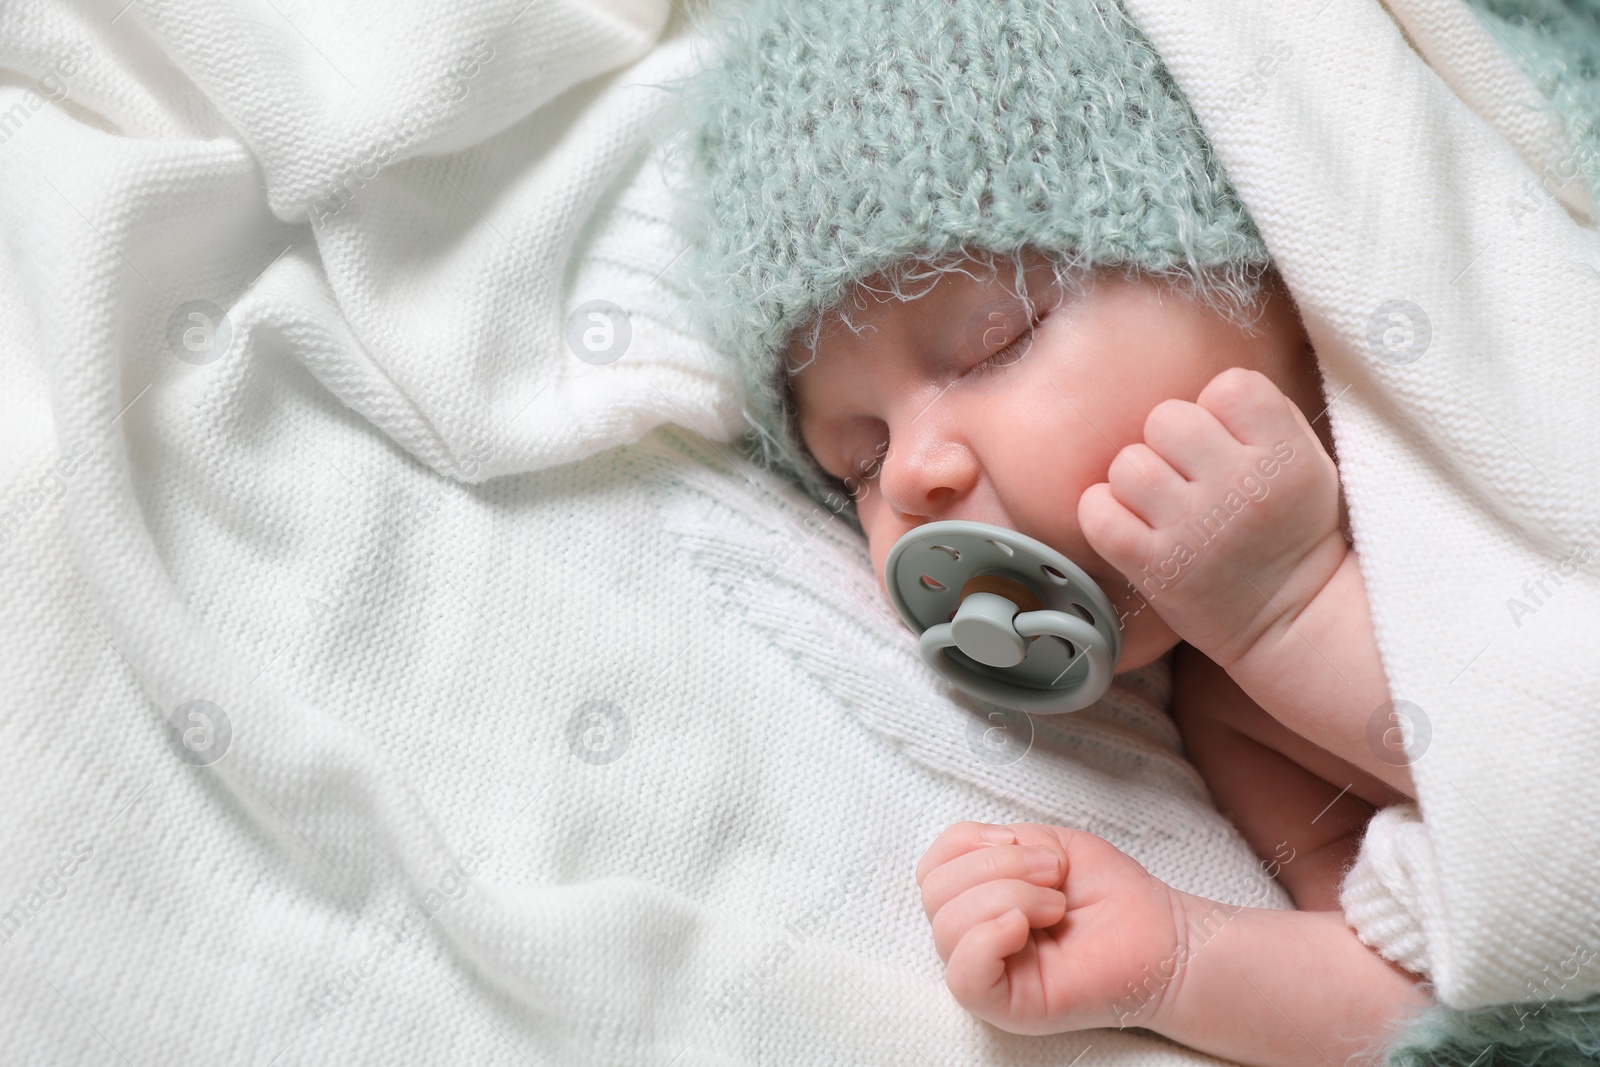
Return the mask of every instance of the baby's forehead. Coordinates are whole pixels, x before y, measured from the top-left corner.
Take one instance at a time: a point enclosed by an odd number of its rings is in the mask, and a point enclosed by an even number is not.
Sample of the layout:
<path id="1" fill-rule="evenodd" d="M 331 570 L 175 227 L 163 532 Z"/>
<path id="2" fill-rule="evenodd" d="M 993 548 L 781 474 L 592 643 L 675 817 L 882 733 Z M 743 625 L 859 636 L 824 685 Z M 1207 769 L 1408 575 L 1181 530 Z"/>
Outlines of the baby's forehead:
<path id="1" fill-rule="evenodd" d="M 916 265 L 902 264 L 851 283 L 838 299 L 811 313 L 802 324 L 791 331 L 782 353 L 791 377 L 810 367 L 826 352 L 869 345 L 886 330 L 902 329 L 910 335 L 923 330 L 955 335 L 959 342 L 972 340 L 966 334 L 978 336 L 1029 311 L 1052 305 L 1062 293 L 1061 279 L 1044 254 L 1026 250 L 993 260 L 966 255 L 949 257 L 946 262 L 915 272 Z"/>

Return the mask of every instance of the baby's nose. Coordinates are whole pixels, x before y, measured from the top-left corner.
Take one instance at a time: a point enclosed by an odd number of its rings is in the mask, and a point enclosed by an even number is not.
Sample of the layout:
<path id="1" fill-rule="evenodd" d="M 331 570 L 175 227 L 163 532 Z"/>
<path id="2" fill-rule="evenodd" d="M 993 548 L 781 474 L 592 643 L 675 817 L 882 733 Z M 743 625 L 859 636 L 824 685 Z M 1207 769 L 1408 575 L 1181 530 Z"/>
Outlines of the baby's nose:
<path id="1" fill-rule="evenodd" d="M 948 513 L 965 499 L 977 481 L 980 469 L 977 458 L 967 446 L 957 441 L 945 440 L 921 440 L 897 449 L 891 436 L 891 446 L 882 466 L 879 488 L 894 510 L 909 521 L 930 521 L 951 517 Z"/>

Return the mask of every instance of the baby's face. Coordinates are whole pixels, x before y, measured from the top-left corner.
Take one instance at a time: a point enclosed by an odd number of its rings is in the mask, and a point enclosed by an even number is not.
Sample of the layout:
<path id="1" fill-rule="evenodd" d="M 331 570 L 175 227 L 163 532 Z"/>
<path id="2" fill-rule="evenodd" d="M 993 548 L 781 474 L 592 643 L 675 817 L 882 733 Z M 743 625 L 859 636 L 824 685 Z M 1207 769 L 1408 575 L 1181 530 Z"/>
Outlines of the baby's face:
<path id="1" fill-rule="evenodd" d="M 1009 527 L 1051 545 L 1083 568 L 1101 587 L 1121 614 L 1125 637 L 1118 672 L 1144 666 L 1176 645 L 1177 637 L 1122 576 L 1089 547 L 1078 525 L 1078 501 L 1089 486 L 1105 480 L 1118 450 L 1141 440 L 1149 411 L 1168 397 L 1194 401 L 1213 376 L 1236 365 L 1265 373 L 1312 420 L 1322 413 L 1320 374 L 1297 313 L 1286 294 L 1275 290 L 1253 335 L 1154 282 L 1102 274 L 1081 298 L 1058 287 L 1043 257 L 1028 259 L 1027 289 L 1036 306 L 1032 335 L 1020 300 L 1009 293 L 1003 278 L 981 281 L 960 273 L 943 276 L 929 294 L 910 302 L 889 299 L 851 310 L 859 336 L 832 321 L 820 341 L 816 359 L 792 377 L 803 441 L 824 470 L 851 488 L 881 586 L 888 552 L 904 533 L 926 522 L 958 518 Z M 788 353 L 792 365 L 804 363 L 808 354 L 798 340 Z M 1326 419 L 1314 424 L 1331 455 Z"/>

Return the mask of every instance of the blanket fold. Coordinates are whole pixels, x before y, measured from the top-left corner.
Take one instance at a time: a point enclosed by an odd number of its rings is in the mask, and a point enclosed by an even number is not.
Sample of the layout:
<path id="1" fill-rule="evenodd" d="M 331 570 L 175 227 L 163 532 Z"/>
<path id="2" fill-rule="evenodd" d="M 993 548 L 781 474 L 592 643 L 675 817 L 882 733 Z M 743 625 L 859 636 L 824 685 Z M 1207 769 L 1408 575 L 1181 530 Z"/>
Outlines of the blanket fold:
<path id="1" fill-rule="evenodd" d="M 25 2 L 0 8 L 0 406 L 0 635 L 6 867 L 0 901 L 0 1048 L 18 1062 L 507 1062 L 677 1065 L 762 1062 L 1061 1063 L 1089 1052 L 1137 1067 L 1214 1062 L 1136 1030 L 1038 1039 L 997 1035 L 950 1000 L 917 898 L 914 862 L 942 828 L 963 818 L 1091 823 L 1167 879 L 1223 900 L 1286 905 L 1176 750 L 1161 666 L 1127 682 L 1096 716 L 1061 724 L 1000 760 L 980 743 L 989 724 L 945 693 L 896 621 L 864 608 L 873 581 L 862 545 L 730 454 L 739 398 L 711 351 L 684 331 L 672 262 L 682 249 L 649 133 L 668 83 L 694 67 L 697 33 L 666 4 L 478 4 L 446 13 L 333 2 L 140 3 L 119 10 Z M 817 668 L 848 618 L 873 684 L 837 686 Z"/>
<path id="2" fill-rule="evenodd" d="M 863 544 L 841 522 L 733 455 L 740 401 L 722 364 L 684 326 L 676 233 L 651 127 L 669 84 L 697 66 L 696 8 L 657 0 L 481 0 L 458 9 L 303 0 L 71 5 L 17 0 L 0 16 L 0 576 L 0 764 L 7 819 L 0 827 L 0 1047 L 20 1062 L 506 1062 L 659 1065 L 816 1062 L 1197 1065 L 1217 1062 L 1132 1027 L 1031 1039 L 972 1020 L 948 996 L 911 873 L 927 843 L 956 820 L 1060 822 L 1101 833 L 1173 885 L 1229 903 L 1289 905 L 1178 751 L 1165 661 L 1125 676 L 1094 710 L 1009 725 L 1001 747 L 983 710 L 948 692 L 880 602 Z M 1393 916 L 1424 915 L 1417 950 L 1451 1004 L 1516 998 L 1529 976 L 1585 938 L 1600 851 L 1566 810 L 1592 811 L 1595 585 L 1583 530 L 1596 509 L 1593 408 L 1600 252 L 1574 189 L 1532 199 L 1526 187 L 1573 152 L 1547 120 L 1496 132 L 1520 114 L 1447 72 L 1465 23 L 1407 24 L 1417 54 L 1380 6 L 1129 2 L 1182 83 L 1295 292 L 1324 361 L 1332 418 L 1392 689 L 1431 719 L 1416 819 L 1376 821 L 1366 851 Z M 1374 313 L 1395 300 L 1426 312 L 1429 342 L 1404 366 L 1373 358 Z M 1293 55 L 1264 74 L 1256 59 L 1284 44 Z M 1586 965 L 1562 995 L 1594 986 Z M 1397 14 L 1455 6 L 1411 0 Z"/>
<path id="3" fill-rule="evenodd" d="M 1404 730 L 1421 820 L 1398 810 L 1372 822 L 1357 867 L 1358 886 L 1346 914 L 1363 938 L 1392 958 L 1424 963 L 1441 1002 L 1457 1009 L 1528 999 L 1548 967 L 1600 945 L 1593 886 L 1600 882 L 1600 829 L 1588 815 L 1600 802 L 1595 715 L 1600 703 L 1600 578 L 1592 563 L 1600 537 L 1600 478 L 1585 457 L 1599 453 L 1600 236 L 1593 230 L 1594 190 L 1582 188 L 1600 142 L 1572 141 L 1551 109 L 1522 106 L 1543 98 L 1468 7 L 1451 0 L 1397 0 L 1383 7 L 1129 1 L 1129 7 L 1184 88 L 1295 296 L 1319 356 L 1349 512 L 1394 706 L 1368 709 L 1376 753 L 1386 729 Z M 1600 990 L 1600 968 L 1589 966 L 1565 981 L 1559 995 L 1572 1000 Z"/>

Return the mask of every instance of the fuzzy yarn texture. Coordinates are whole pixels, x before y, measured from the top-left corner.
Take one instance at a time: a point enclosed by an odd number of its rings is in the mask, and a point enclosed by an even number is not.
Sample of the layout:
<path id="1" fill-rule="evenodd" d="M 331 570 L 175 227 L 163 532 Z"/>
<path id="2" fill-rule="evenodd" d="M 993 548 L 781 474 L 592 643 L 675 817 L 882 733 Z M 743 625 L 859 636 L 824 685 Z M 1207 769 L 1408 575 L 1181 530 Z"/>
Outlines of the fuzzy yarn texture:
<path id="1" fill-rule="evenodd" d="M 1115 0 L 1070 0 L 1048 5 L 1025 0 L 885 0 L 869 4 L 800 4 L 755 0 L 732 15 L 718 7 L 706 67 L 677 93 L 681 134 L 672 149 L 685 169 L 682 230 L 698 238 L 685 256 L 700 328 L 734 361 L 747 397 L 752 453 L 839 511 L 841 484 L 817 468 L 799 439 L 782 366 L 786 348 L 798 336 L 812 348 L 830 311 L 849 324 L 848 292 L 858 283 L 880 279 L 898 298 L 916 299 L 969 252 L 992 268 L 1008 259 L 1021 281 L 1020 250 L 1030 246 L 1048 254 L 1060 283 L 1075 290 L 1090 269 L 1116 267 L 1158 277 L 1235 319 L 1251 311 L 1270 260 L 1265 246 L 1161 59 Z M 791 358 L 790 374 L 810 361 Z"/>
<path id="2" fill-rule="evenodd" d="M 1385 1061 L 1386 1067 L 1589 1067 L 1600 1062 L 1600 997 L 1581 1001 L 1499 1005 L 1466 1012 L 1436 1007 L 1392 1037 Z"/>
<path id="3" fill-rule="evenodd" d="M 1548 109 L 1558 117 L 1575 149 L 1560 177 L 1569 180 L 1578 176 L 1600 197 L 1600 0 L 1468 0 L 1473 9 L 1515 62 L 1548 100 Z"/>

